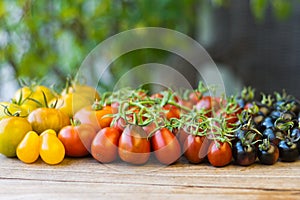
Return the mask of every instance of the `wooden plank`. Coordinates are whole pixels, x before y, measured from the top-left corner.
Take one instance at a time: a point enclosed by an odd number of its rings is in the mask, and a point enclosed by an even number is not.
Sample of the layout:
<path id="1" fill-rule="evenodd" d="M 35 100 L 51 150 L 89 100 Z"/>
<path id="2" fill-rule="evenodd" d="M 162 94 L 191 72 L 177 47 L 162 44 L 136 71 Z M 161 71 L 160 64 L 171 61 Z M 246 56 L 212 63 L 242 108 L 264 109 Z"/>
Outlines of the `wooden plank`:
<path id="1" fill-rule="evenodd" d="M 227 199 L 239 199 L 245 196 L 256 198 L 265 198 L 270 197 L 295 199 L 300 197 L 300 161 L 292 163 L 285 163 L 279 162 L 271 166 L 265 166 L 257 163 L 248 167 L 243 167 L 232 165 L 222 168 L 214 168 L 206 163 L 197 165 L 188 164 L 184 159 L 180 162 L 170 166 L 164 166 L 152 161 L 146 165 L 140 166 L 134 166 L 119 162 L 104 165 L 91 158 L 74 159 L 66 158 L 61 164 L 53 166 L 45 164 L 40 160 L 33 164 L 25 164 L 17 159 L 10 159 L 0 156 L 0 190 L 1 198 L 18 198 L 18 194 L 22 195 L 27 198 L 36 197 L 47 197 L 52 198 L 57 196 L 62 198 L 69 197 L 76 198 L 88 196 L 94 198 L 101 196 L 106 197 L 111 196 L 115 198 L 130 198 L 135 197 L 148 199 L 150 197 L 168 199 L 181 199 L 184 197 L 201 197 Z"/>

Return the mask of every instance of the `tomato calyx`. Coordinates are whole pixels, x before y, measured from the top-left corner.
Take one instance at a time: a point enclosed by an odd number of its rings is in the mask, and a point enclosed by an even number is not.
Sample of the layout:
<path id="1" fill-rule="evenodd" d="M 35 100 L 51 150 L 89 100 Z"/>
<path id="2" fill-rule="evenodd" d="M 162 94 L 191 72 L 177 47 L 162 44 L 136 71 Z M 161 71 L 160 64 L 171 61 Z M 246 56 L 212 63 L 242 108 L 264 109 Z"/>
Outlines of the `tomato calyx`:
<path id="1" fill-rule="evenodd" d="M 6 115 L 10 117 L 20 117 L 25 118 L 29 115 L 23 116 L 21 116 L 21 111 L 19 110 L 13 113 L 9 111 L 9 106 L 7 105 L 2 105 L 1 103 L 1 105 L 4 109 L 5 116 Z"/>

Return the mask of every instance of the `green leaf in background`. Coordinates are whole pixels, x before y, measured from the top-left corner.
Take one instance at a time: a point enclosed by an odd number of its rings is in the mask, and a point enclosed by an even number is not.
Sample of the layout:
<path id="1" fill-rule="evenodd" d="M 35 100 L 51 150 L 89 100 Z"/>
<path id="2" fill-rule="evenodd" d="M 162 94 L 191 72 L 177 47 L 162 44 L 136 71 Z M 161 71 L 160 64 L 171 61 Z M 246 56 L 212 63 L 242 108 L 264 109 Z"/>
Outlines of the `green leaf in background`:
<path id="1" fill-rule="evenodd" d="M 250 8 L 253 14 L 257 20 L 261 22 L 261 20 L 262 22 L 265 16 L 265 13 L 267 9 L 269 2 L 268 0 L 250 0 Z"/>
<path id="2" fill-rule="evenodd" d="M 291 1 L 289 0 L 272 0 L 273 11 L 277 19 L 281 20 L 285 20 L 286 19 L 290 16 L 292 9 Z"/>

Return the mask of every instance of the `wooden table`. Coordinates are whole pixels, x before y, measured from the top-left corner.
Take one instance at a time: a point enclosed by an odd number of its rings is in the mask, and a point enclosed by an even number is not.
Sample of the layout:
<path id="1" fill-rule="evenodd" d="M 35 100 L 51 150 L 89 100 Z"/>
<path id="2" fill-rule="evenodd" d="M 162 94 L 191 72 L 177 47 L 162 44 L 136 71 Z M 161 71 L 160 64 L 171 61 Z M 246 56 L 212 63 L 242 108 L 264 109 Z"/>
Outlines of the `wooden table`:
<path id="1" fill-rule="evenodd" d="M 143 166 L 132 166 L 121 162 L 105 165 L 99 163 L 90 157 L 86 158 L 76 159 L 66 158 L 61 164 L 53 166 L 48 165 L 39 160 L 33 164 L 25 164 L 17 159 L 8 159 L 0 154 L 0 199 L 63 199 L 67 198 L 78 199 L 173 199 L 254 199 L 270 199 L 271 197 L 275 199 L 300 199 L 300 161 L 292 163 L 285 163 L 279 162 L 272 166 L 265 166 L 257 163 L 248 167 L 244 167 L 232 165 L 221 168 L 215 168 L 206 163 L 195 165 L 189 164 L 182 158 L 179 163 L 169 166 L 163 166 L 155 162 L 151 162 Z"/>

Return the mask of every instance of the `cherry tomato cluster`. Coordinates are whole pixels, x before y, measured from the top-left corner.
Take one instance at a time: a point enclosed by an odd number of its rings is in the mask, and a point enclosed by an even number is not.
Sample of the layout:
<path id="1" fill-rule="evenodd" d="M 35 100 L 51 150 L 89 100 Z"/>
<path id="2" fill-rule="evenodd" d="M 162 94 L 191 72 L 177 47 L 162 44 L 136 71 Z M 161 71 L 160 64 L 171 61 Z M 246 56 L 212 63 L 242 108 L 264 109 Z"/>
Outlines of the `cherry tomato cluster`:
<path id="1" fill-rule="evenodd" d="M 25 163 L 34 163 L 39 157 L 48 164 L 57 164 L 63 161 L 65 156 L 74 157 L 82 157 L 90 155 L 101 163 L 110 163 L 118 160 L 135 165 L 142 165 L 147 163 L 152 156 L 160 163 L 166 165 L 173 164 L 183 157 L 191 163 L 196 164 L 207 162 L 216 167 L 226 166 L 231 163 L 244 166 L 248 166 L 256 162 L 269 165 L 274 164 L 278 161 L 291 162 L 299 159 L 300 145 L 300 105 L 298 100 L 284 92 L 271 95 L 262 94 L 258 100 L 252 87 L 244 88 L 240 94 L 225 98 L 225 96 L 217 97 L 213 95 L 213 88 L 207 87 L 201 82 L 196 90 L 183 90 L 177 91 L 165 90 L 152 94 L 145 90 L 125 88 L 116 91 L 99 94 L 94 88 L 68 80 L 65 89 L 58 93 L 48 87 L 41 85 L 24 86 L 17 91 L 11 102 L 0 102 L 0 153 L 8 157 L 17 157 Z"/>

